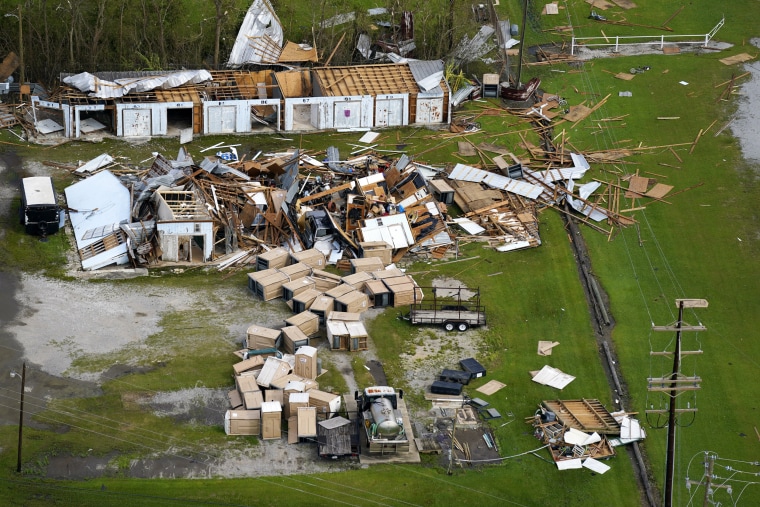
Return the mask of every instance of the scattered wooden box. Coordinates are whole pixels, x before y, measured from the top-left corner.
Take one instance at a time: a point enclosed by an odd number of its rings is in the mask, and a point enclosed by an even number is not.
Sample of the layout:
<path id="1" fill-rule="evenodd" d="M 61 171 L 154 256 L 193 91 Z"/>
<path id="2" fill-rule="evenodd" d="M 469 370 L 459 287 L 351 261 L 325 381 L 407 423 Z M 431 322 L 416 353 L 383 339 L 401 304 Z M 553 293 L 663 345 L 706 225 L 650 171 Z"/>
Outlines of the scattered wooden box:
<path id="1" fill-rule="evenodd" d="M 350 275 L 344 276 L 342 279 L 344 285 L 349 285 L 356 289 L 361 291 L 364 287 L 368 281 L 374 280 L 374 278 L 370 272 L 365 271 L 361 271 Z"/>
<path id="2" fill-rule="evenodd" d="M 376 257 L 380 259 L 384 265 L 389 265 L 392 261 L 392 246 L 383 241 L 372 241 L 368 242 L 360 242 L 359 247 L 361 255 L 364 258 Z"/>
<path id="3" fill-rule="evenodd" d="M 404 276 L 404 272 L 394 266 L 393 268 L 388 268 L 374 271 L 371 273 L 375 279 L 380 280 L 402 276 Z"/>
<path id="4" fill-rule="evenodd" d="M 265 301 L 267 301 L 278 298 L 282 296 L 282 285 L 290 281 L 290 277 L 278 270 L 275 270 L 274 272 L 256 281 L 254 294 Z"/>
<path id="5" fill-rule="evenodd" d="M 428 187 L 437 201 L 447 205 L 453 204 L 455 191 L 444 179 L 432 179 L 428 181 Z"/>
<path id="6" fill-rule="evenodd" d="M 309 289 L 313 289 L 315 287 L 315 283 L 311 277 L 301 277 L 282 284 L 282 296 L 285 301 L 289 301 L 295 296 Z"/>
<path id="7" fill-rule="evenodd" d="M 339 297 L 355 289 L 350 285 L 344 283 L 340 283 L 342 284 L 336 286 L 329 290 L 325 292 L 325 295 L 330 297 L 335 298 Z"/>
<path id="8" fill-rule="evenodd" d="M 262 279 L 275 273 L 276 273 L 277 269 L 272 268 L 264 270 L 248 273 L 248 287 L 255 295 L 257 291 L 256 288 L 257 283 Z"/>
<path id="9" fill-rule="evenodd" d="M 334 298 L 324 295 L 320 295 L 311 304 L 308 310 L 318 316 L 320 324 L 324 324 L 325 320 L 333 310 L 334 306 Z"/>
<path id="10" fill-rule="evenodd" d="M 274 401 L 272 402 L 263 402 L 261 409 L 262 439 L 277 439 L 281 438 L 281 430 L 282 408 L 279 402 Z"/>
<path id="11" fill-rule="evenodd" d="M 308 336 L 313 336 L 317 334 L 319 330 L 319 317 L 308 310 L 292 316 L 285 320 L 289 326 L 298 326 L 304 334 Z"/>
<path id="12" fill-rule="evenodd" d="M 257 378 L 258 385 L 264 387 L 269 387 L 272 382 L 278 378 L 288 375 L 291 371 L 291 366 L 287 361 L 273 357 L 268 357 Z"/>
<path id="13" fill-rule="evenodd" d="M 281 331 L 254 324 L 247 329 L 246 338 L 246 348 L 251 349 L 278 348 L 280 345 Z"/>
<path id="14" fill-rule="evenodd" d="M 348 350 L 353 351 L 368 349 L 368 335 L 366 329 L 360 319 L 360 314 L 356 313 L 337 312 L 333 312 L 330 318 L 326 322 L 326 327 L 328 342 L 332 350 Z"/>
<path id="15" fill-rule="evenodd" d="M 298 438 L 317 437 L 317 411 L 316 407 L 297 407 L 298 427 Z"/>
<path id="16" fill-rule="evenodd" d="M 309 407 L 309 401 L 310 397 L 309 393 L 303 392 L 295 392 L 288 395 L 285 413 L 287 418 L 298 413 L 298 408 L 305 407 Z"/>
<path id="17" fill-rule="evenodd" d="M 332 414 L 336 413 L 340 410 L 341 402 L 341 397 L 335 394 L 322 391 L 315 389 L 308 391 L 309 397 L 309 406 L 316 407 L 319 414 Z"/>
<path id="18" fill-rule="evenodd" d="M 282 346 L 284 351 L 289 354 L 295 354 L 295 351 L 300 347 L 309 345 L 310 339 L 298 326 L 287 326 L 282 329 L 282 337 L 283 335 Z"/>
<path id="19" fill-rule="evenodd" d="M 407 275 L 397 277 L 385 278 L 383 281 L 391 293 L 390 301 L 392 306 L 396 307 L 401 306 L 408 305 L 421 302 L 423 297 L 422 290 L 416 284 L 412 278 Z"/>
<path id="20" fill-rule="evenodd" d="M 334 308 L 336 311 L 343 312 L 358 313 L 366 311 L 369 307 L 369 300 L 367 294 L 358 290 L 354 290 L 334 299 Z"/>
<path id="21" fill-rule="evenodd" d="M 238 392 L 242 395 L 247 392 L 256 391 L 260 390 L 259 386 L 254 375 L 243 375 L 235 377 L 236 387 Z"/>
<path id="22" fill-rule="evenodd" d="M 252 410 L 261 408 L 261 407 L 264 402 L 263 393 L 260 391 L 249 391 L 242 394 L 243 402 L 246 410 Z"/>
<path id="23" fill-rule="evenodd" d="M 236 388 L 228 392 L 228 399 L 230 404 L 230 408 L 234 410 L 243 407 L 243 401 L 239 391 Z"/>
<path id="24" fill-rule="evenodd" d="M 322 252 L 315 248 L 291 253 L 291 258 L 294 263 L 301 262 L 310 266 L 310 267 L 319 269 L 324 268 L 326 261 L 325 256 Z"/>
<path id="25" fill-rule="evenodd" d="M 384 269 L 385 265 L 381 259 L 377 257 L 365 257 L 367 258 L 350 259 L 351 269 L 351 273 L 354 274 L 358 272 L 371 272 Z"/>
<path id="26" fill-rule="evenodd" d="M 241 361 L 233 365 L 233 369 L 236 376 L 238 376 L 245 372 L 256 369 L 260 369 L 264 363 L 264 359 L 260 357 L 257 356 Z"/>
<path id="27" fill-rule="evenodd" d="M 312 269 L 308 264 L 304 263 L 298 263 L 294 264 L 291 264 L 277 270 L 289 276 L 291 280 L 311 275 Z"/>
<path id="28" fill-rule="evenodd" d="M 228 410 L 225 415 L 224 423 L 225 433 L 228 435 L 248 435 L 259 436 L 261 433 L 261 414 L 259 410 Z"/>
<path id="29" fill-rule="evenodd" d="M 295 362 L 293 370 L 295 374 L 310 379 L 316 379 L 318 372 L 317 348 L 310 346 L 302 346 L 295 352 Z"/>
<path id="30" fill-rule="evenodd" d="M 316 289 L 310 288 L 296 295 L 291 299 L 292 309 L 294 313 L 300 313 L 304 311 L 309 310 L 312 304 L 322 293 Z"/>
<path id="31" fill-rule="evenodd" d="M 264 395 L 264 401 L 269 402 L 276 401 L 283 404 L 285 396 L 284 394 L 284 390 L 280 389 L 275 389 L 271 388 L 263 391 Z"/>
<path id="32" fill-rule="evenodd" d="M 387 286 L 380 280 L 373 280 L 367 282 L 364 287 L 364 292 L 367 294 L 370 306 L 376 308 L 380 308 L 390 306 L 391 297 L 391 293 Z"/>
<path id="33" fill-rule="evenodd" d="M 315 288 L 323 292 L 326 292 L 342 283 L 341 276 L 317 269 L 314 269 L 311 275 L 315 282 Z"/>
<path id="34" fill-rule="evenodd" d="M 277 248 L 266 252 L 262 253 L 257 256 L 257 261 L 256 265 L 258 270 L 260 271 L 271 268 L 281 268 L 289 264 L 291 257 L 287 250 L 283 248 Z"/>

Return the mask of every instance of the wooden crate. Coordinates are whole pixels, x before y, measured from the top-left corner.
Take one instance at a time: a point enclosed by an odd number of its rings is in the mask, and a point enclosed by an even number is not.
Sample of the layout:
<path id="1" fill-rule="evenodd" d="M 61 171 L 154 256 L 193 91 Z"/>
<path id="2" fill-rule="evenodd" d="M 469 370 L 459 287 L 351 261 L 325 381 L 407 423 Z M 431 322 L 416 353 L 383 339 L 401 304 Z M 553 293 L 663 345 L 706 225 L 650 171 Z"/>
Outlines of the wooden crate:
<path id="1" fill-rule="evenodd" d="M 260 410 L 228 410 L 225 415 L 225 433 L 228 435 L 246 435 L 259 436 L 261 433 L 261 415 Z"/>
<path id="2" fill-rule="evenodd" d="M 326 292 L 338 285 L 342 282 L 340 276 L 318 269 L 314 269 L 311 275 L 315 282 L 315 288 L 323 292 Z"/>
<path id="3" fill-rule="evenodd" d="M 246 410 L 252 410 L 261 408 L 261 407 L 264 402 L 263 393 L 260 391 L 250 391 L 242 394 L 243 402 Z"/>
<path id="4" fill-rule="evenodd" d="M 294 373 L 305 378 L 314 379 L 317 377 L 317 348 L 310 346 L 303 346 L 296 350 L 295 356 Z"/>
<path id="5" fill-rule="evenodd" d="M 286 301 L 292 300 L 294 296 L 309 289 L 314 289 L 316 283 L 309 277 L 301 277 L 282 284 L 282 298 Z"/>
<path id="6" fill-rule="evenodd" d="M 282 343 L 282 347 L 285 353 L 294 354 L 297 349 L 302 346 L 309 345 L 310 339 L 298 326 L 287 326 L 282 329 L 282 334 L 283 338 Z"/>
<path id="7" fill-rule="evenodd" d="M 312 269 L 308 264 L 304 263 L 296 263 L 277 269 L 282 273 L 286 274 L 291 280 L 311 275 Z"/>
<path id="8" fill-rule="evenodd" d="M 309 311 L 305 311 L 286 319 L 286 323 L 290 326 L 296 326 L 300 328 L 302 332 L 308 336 L 313 336 L 317 334 L 319 330 L 319 317 Z"/>
<path id="9" fill-rule="evenodd" d="M 392 246 L 383 241 L 375 241 L 371 242 L 359 242 L 359 248 L 363 258 L 367 258 L 376 257 L 380 259 L 384 265 L 389 265 L 392 261 Z"/>
<path id="10" fill-rule="evenodd" d="M 366 311 L 369 307 L 369 299 L 366 293 L 357 290 L 353 290 L 335 299 L 334 304 L 334 310 L 339 312 L 360 313 Z"/>
<path id="11" fill-rule="evenodd" d="M 254 324 L 247 329 L 246 338 L 246 347 L 249 349 L 255 349 L 278 348 L 280 344 L 281 332 L 280 330 L 273 329 Z"/>
<path id="12" fill-rule="evenodd" d="M 400 276 L 404 276 L 404 272 L 399 269 L 394 267 L 394 268 L 378 270 L 372 272 L 373 277 L 378 280 L 382 280 L 386 279 Z"/>
<path id="13" fill-rule="evenodd" d="M 364 286 L 364 291 L 368 297 L 370 306 L 373 307 L 378 308 L 390 306 L 390 301 L 391 293 L 387 286 L 380 280 L 368 281 Z"/>
<path id="14" fill-rule="evenodd" d="M 262 439 L 277 439 L 281 438 L 281 431 L 282 409 L 280 403 L 275 401 L 271 402 L 263 402 L 261 409 L 262 431 Z"/>
<path id="15" fill-rule="evenodd" d="M 357 290 L 362 290 L 367 282 L 375 279 L 370 272 L 365 271 L 361 271 L 350 275 L 344 276 L 342 279 L 344 284 L 350 285 Z"/>
<path id="16" fill-rule="evenodd" d="M 377 257 L 365 257 L 367 258 L 350 259 L 351 267 L 351 273 L 354 274 L 358 272 L 371 272 L 384 269 L 385 265 L 381 259 Z"/>
<path id="17" fill-rule="evenodd" d="M 240 375 L 245 372 L 256 369 L 261 369 L 265 361 L 260 357 L 256 356 L 251 358 L 241 361 L 233 365 L 233 368 L 235 375 Z"/>
<path id="18" fill-rule="evenodd" d="M 291 253 L 292 262 L 296 263 L 301 262 L 308 265 L 313 268 L 321 269 L 325 267 L 326 263 L 326 259 L 324 254 L 316 248 L 312 248 L 310 249 Z"/>
<path id="19" fill-rule="evenodd" d="M 266 277 L 276 273 L 277 270 L 273 268 L 264 270 L 248 273 L 248 287 L 255 295 L 256 291 L 256 286 L 257 282 Z"/>
<path id="20" fill-rule="evenodd" d="M 305 438 L 310 437 L 312 438 L 317 436 L 317 431 L 316 427 L 317 421 L 317 409 L 314 407 L 298 407 L 296 412 L 298 419 L 298 438 Z"/>
<path id="21" fill-rule="evenodd" d="M 318 316 L 320 324 L 324 324 L 326 318 L 328 318 L 334 307 L 334 298 L 325 295 L 321 295 L 314 299 L 308 310 Z"/>
<path id="22" fill-rule="evenodd" d="M 353 286 L 344 283 L 340 283 L 342 284 L 338 285 L 324 293 L 327 296 L 334 298 L 336 298 L 354 290 Z"/>
<path id="23" fill-rule="evenodd" d="M 322 292 L 312 288 L 313 289 L 308 289 L 294 296 L 291 301 L 292 305 L 292 309 L 294 313 L 300 313 L 304 311 L 309 310 L 312 304 L 316 299 L 318 297 L 322 295 Z"/>
<path id="24" fill-rule="evenodd" d="M 260 298 L 266 301 L 268 301 L 282 296 L 282 286 L 290 280 L 289 276 L 275 269 L 275 272 L 257 281 L 255 287 L 255 294 Z"/>
<path id="25" fill-rule="evenodd" d="M 281 389 L 273 389 L 271 388 L 263 391 L 264 395 L 264 401 L 267 402 L 276 401 L 283 404 L 284 400 L 284 391 Z"/>
<path id="26" fill-rule="evenodd" d="M 286 417 L 297 414 L 299 408 L 304 407 L 308 407 L 309 403 L 310 395 L 307 393 L 290 393 L 288 397 L 288 401 L 285 411 Z"/>
<path id="27" fill-rule="evenodd" d="M 316 407 L 319 414 L 326 414 L 336 413 L 339 411 L 341 404 L 341 397 L 335 394 L 314 389 L 308 391 L 309 397 L 309 406 Z"/>
<path id="28" fill-rule="evenodd" d="M 283 248 L 277 248 L 266 252 L 262 253 L 257 256 L 257 270 L 263 270 L 271 268 L 281 268 L 289 264 L 291 259 L 289 252 Z"/>

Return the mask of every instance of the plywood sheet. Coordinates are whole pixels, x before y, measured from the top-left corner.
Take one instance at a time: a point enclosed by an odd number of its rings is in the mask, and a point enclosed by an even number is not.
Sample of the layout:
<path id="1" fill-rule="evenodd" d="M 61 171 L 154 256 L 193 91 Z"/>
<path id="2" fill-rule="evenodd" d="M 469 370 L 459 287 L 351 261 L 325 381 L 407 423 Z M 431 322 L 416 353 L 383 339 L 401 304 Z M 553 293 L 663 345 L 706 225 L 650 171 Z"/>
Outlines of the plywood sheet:
<path id="1" fill-rule="evenodd" d="M 495 393 L 506 386 L 505 384 L 496 380 L 491 380 L 479 388 L 476 389 L 477 391 L 487 395 L 491 395 Z"/>
<path id="2" fill-rule="evenodd" d="M 463 156 L 475 156 L 476 152 L 473 146 L 469 142 L 463 141 L 458 141 L 458 153 Z"/>
<path id="3" fill-rule="evenodd" d="M 638 198 L 642 196 L 647 192 L 647 188 L 649 183 L 649 179 L 642 177 L 633 175 L 630 180 L 628 189 L 624 195 L 628 198 Z"/>
<path id="4" fill-rule="evenodd" d="M 569 107 L 569 113 L 565 114 L 564 118 L 569 121 L 576 122 L 581 120 L 585 118 L 591 113 L 591 109 L 581 104 Z"/>
<path id="5" fill-rule="evenodd" d="M 738 54 L 718 60 L 722 63 L 726 65 L 732 65 L 738 63 L 746 62 L 747 61 L 752 60 L 756 57 L 746 53 Z"/>
<path id="6" fill-rule="evenodd" d="M 673 186 L 664 184 L 658 183 L 644 195 L 648 197 L 655 198 L 662 198 L 670 192 L 673 188 Z"/>

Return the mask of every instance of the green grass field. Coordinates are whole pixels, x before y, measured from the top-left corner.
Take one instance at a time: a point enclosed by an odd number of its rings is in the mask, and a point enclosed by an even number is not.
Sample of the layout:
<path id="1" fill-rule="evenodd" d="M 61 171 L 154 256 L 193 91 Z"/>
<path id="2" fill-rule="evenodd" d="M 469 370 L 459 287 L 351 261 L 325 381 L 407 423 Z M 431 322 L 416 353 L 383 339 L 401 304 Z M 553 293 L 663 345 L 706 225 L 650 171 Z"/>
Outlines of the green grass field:
<path id="1" fill-rule="evenodd" d="M 653 146 L 615 164 L 593 164 L 589 176 L 617 183 L 620 177 L 636 172 L 675 187 L 670 197 L 631 214 L 637 223 L 609 237 L 582 226 L 595 273 L 610 298 L 615 349 L 630 397 L 625 409 L 638 413 L 649 434 L 643 446 L 652 469 L 651 481 L 660 489 L 664 479 L 666 430 L 654 428 L 663 421 L 645 418 L 645 408 L 663 408 L 664 395 L 648 393 L 646 379 L 669 374 L 672 359 L 649 355 L 651 351 L 671 350 L 674 334 L 653 332 L 650 326 L 671 324 L 676 318 L 675 298 L 706 298 L 711 306 L 686 313 L 686 322 L 706 325 L 706 333 L 683 333 L 684 348 L 705 353 L 684 359 L 683 373 L 702 377 L 702 390 L 680 396 L 680 406 L 697 407 L 696 417 L 682 414 L 677 439 L 675 506 L 702 503 L 705 488 L 686 488 L 686 480 L 703 478 L 702 451 L 716 452 L 715 483 L 732 484 L 732 492 L 717 490 L 713 499 L 723 505 L 760 505 L 758 412 L 760 356 L 757 304 L 760 299 L 760 248 L 757 209 L 758 167 L 742 160 L 737 141 L 727 132 L 713 136 L 737 110 L 739 97 L 718 101 L 723 88 L 715 86 L 745 71 L 739 66 L 725 66 L 717 59 L 744 52 L 758 54 L 747 41 L 756 34 L 755 2 L 745 0 L 724 4 L 695 0 L 668 23 L 675 33 L 706 33 L 725 14 L 726 24 L 715 38 L 735 45 L 729 50 L 713 53 L 616 57 L 571 65 L 525 67 L 526 76 L 541 75 L 545 91 L 562 95 L 571 104 L 592 104 L 610 94 L 604 106 L 574 128 L 568 121 L 554 126 L 579 152 Z M 513 412 L 517 421 L 502 427 L 505 418 L 492 423 L 504 461 L 497 465 L 453 469 L 452 476 L 435 460 L 424 457 L 422 465 L 385 465 L 337 474 L 201 480 L 140 480 L 112 477 L 80 482 L 52 481 L 38 478 L 50 456 L 59 454 L 112 456 L 124 467 L 147 452 L 131 442 L 93 438 L 91 433 L 53 426 L 48 430 L 25 430 L 25 474 L 15 474 L 16 426 L 0 428 L 0 502 L 4 505 L 313 505 L 329 503 L 352 505 L 642 505 L 631 462 L 625 450 L 608 462 L 611 471 L 600 476 L 585 470 L 558 472 L 545 450 L 527 454 L 541 445 L 524 422 L 542 399 L 598 398 L 610 408 L 616 398 L 605 378 L 595 334 L 564 224 L 556 211 L 544 210 L 540 216 L 542 246 L 526 251 L 498 253 L 473 243 L 463 247 L 462 256 L 479 259 L 444 265 L 407 266 L 412 271 L 431 271 L 415 278 L 421 286 L 442 275 L 481 289 L 490 324 L 479 336 L 488 376 L 471 385 L 468 391 L 493 378 L 508 386 L 486 399 L 503 414 Z M 184 442 L 187 448 L 256 445 L 255 439 L 229 439 L 220 428 L 178 425 L 142 410 L 124 410 L 121 396 L 133 390 L 175 390 L 194 386 L 200 368 L 206 387 L 226 385 L 231 358 L 219 342 L 208 342 L 199 354 L 180 353 L 149 374 L 121 377 L 122 383 L 105 383 L 101 398 L 55 401 L 48 410 L 81 410 L 93 417 L 107 413 L 120 419 L 127 436 L 156 431 Z M 150 152 L 177 153 L 176 139 L 156 139 L 139 147 L 112 140 L 96 145 L 74 142 L 50 149 L 3 145 L 29 160 L 82 161 L 104 152 L 134 160 L 144 160 Z M 8 268 L 64 276 L 57 267 L 68 244 L 57 239 L 44 244 L 27 239 L 15 225 L 7 228 L 0 250 L 0 263 Z M 595 24 L 587 19 L 589 4 L 573 0 L 556 17 L 538 16 L 527 33 L 528 43 L 562 42 L 560 37 L 540 30 L 571 22 L 583 36 L 665 33 L 640 27 Z M 399 353 L 412 340 L 412 329 L 391 310 L 377 318 L 369 328 L 391 384 L 404 388 Z M 459 139 L 423 128 L 384 132 L 380 142 L 392 147 L 403 138 L 417 159 L 436 164 L 462 162 L 453 156 Z M 484 130 L 467 136 L 473 143 L 496 142 L 523 156 L 517 131 L 528 127 L 510 114 L 481 114 L 499 105 L 488 101 L 466 105 L 462 115 L 476 115 Z M 291 142 L 263 137 L 239 138 L 244 148 L 271 150 L 294 146 L 317 152 L 332 144 L 348 152 L 357 135 L 332 133 L 293 137 Z M 638 25 L 659 26 L 682 5 L 642 0 L 634 10 L 608 9 L 606 17 Z M 214 274 L 193 274 L 119 283 L 158 283 L 181 287 L 239 287 L 242 296 L 232 304 L 245 308 L 245 275 L 223 280 Z M 563 392 L 531 382 L 528 372 L 549 364 L 578 377 Z M 178 343 L 179 328 L 187 329 L 186 316 L 169 314 L 149 343 Z M 544 338 L 561 342 L 549 359 L 536 356 L 536 341 Z M 74 366 L 95 372 L 108 358 L 85 354 Z M 200 343 L 204 334 L 224 336 L 219 323 L 208 317 L 196 336 Z M 610 75 L 643 65 L 652 69 L 628 82 Z M 515 18 L 519 1 L 509 0 L 496 9 Z M 192 150 L 231 138 L 197 138 Z M 56 177 L 59 189 L 72 181 L 70 175 Z M 0 140 L 12 144 L 18 141 L 0 129 Z M 621 208 L 642 206 L 639 200 L 626 202 Z M 632 91 L 632 97 L 618 97 L 620 90 Z M 342 389 L 338 375 L 329 382 Z M 708 130 L 691 149 L 700 131 Z M 600 121 L 625 116 L 617 122 Z"/>

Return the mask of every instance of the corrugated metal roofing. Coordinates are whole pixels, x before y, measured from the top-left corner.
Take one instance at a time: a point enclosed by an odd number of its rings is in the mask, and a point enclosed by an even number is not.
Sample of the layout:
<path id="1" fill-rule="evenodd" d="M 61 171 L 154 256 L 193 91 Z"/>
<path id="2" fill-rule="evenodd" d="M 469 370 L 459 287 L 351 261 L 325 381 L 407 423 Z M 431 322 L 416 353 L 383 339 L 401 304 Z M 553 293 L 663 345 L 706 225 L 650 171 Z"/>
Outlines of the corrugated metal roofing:
<path id="1" fill-rule="evenodd" d="M 513 179 L 497 174 L 481 170 L 464 164 L 458 163 L 449 174 L 450 179 L 473 182 L 484 183 L 494 188 L 505 190 L 518 195 L 532 199 L 537 199 L 543 191 L 542 187 Z"/>
<path id="2" fill-rule="evenodd" d="M 440 87 L 440 83 L 443 78 L 444 64 L 442 60 L 409 60 L 408 64 L 414 78 L 421 90 L 425 92 L 437 92 L 442 93 L 443 91 Z"/>
<path id="3" fill-rule="evenodd" d="M 277 62 L 279 57 L 284 40 L 284 36 L 281 24 L 271 4 L 266 0 L 255 0 L 247 12 L 233 46 L 227 66 L 232 67 L 238 66 L 248 63 Z"/>

